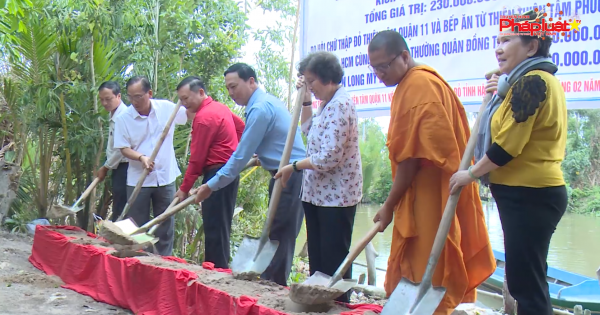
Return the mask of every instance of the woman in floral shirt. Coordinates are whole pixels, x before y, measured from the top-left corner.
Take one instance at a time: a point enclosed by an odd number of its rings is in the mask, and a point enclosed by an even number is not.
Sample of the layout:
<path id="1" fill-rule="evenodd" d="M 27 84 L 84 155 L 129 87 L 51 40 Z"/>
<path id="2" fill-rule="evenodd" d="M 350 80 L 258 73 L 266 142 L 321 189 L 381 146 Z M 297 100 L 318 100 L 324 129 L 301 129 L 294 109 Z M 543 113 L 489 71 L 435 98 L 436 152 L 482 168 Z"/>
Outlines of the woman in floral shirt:
<path id="1" fill-rule="evenodd" d="M 351 97 L 341 85 L 344 73 L 337 57 L 330 52 L 316 52 L 306 57 L 299 65 L 300 78 L 297 84 L 298 89 L 305 84 L 319 101 L 317 113 L 313 116 L 311 93 L 306 93 L 302 113 L 302 131 L 307 137 L 307 158 L 284 167 L 274 177 L 281 177 L 283 186 L 293 172 L 304 171 L 302 198 L 306 221 L 310 274 L 318 271 L 332 276 L 348 254 L 350 248 L 356 208 L 362 197 L 362 170 L 358 139 L 358 121 L 354 103 Z M 349 293 L 340 296 L 337 301 L 349 302 Z M 351 277 L 351 268 L 343 276 L 347 279 Z"/>

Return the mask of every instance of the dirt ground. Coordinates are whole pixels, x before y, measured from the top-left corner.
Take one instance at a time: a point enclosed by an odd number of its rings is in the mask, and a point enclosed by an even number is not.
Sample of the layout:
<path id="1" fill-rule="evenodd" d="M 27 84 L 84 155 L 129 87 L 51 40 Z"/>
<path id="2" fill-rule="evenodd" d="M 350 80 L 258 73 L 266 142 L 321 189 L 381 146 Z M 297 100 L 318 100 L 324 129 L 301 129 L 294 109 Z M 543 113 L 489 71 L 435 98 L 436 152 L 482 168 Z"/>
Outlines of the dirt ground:
<path id="1" fill-rule="evenodd" d="M 21 315 L 34 314 L 132 314 L 130 311 L 95 301 L 91 298 L 60 287 L 62 283 L 58 277 L 51 277 L 32 266 L 28 259 L 30 255 L 33 238 L 27 235 L 11 234 L 0 230 L 0 315 L 7 314 L 17 314 Z M 235 296 L 247 295 L 257 297 L 259 304 L 291 314 L 297 314 L 286 307 L 289 290 L 269 281 L 247 281 L 235 279 L 232 275 L 206 270 L 200 266 L 191 264 L 183 264 L 164 260 L 160 257 L 151 255 L 136 257 L 142 263 L 170 269 L 186 269 L 196 273 L 198 277 L 197 281 Z M 73 238 L 71 241 L 80 244 L 107 247 L 114 247 L 98 239 L 91 238 L 79 231 L 71 231 L 59 230 L 59 232 Z M 352 298 L 354 303 L 376 302 L 355 293 Z M 336 305 L 324 314 L 338 314 L 349 309 Z M 317 315 L 307 312 L 302 315 Z M 375 301 L 381 303 L 384 301 Z"/>
<path id="2" fill-rule="evenodd" d="M 110 305 L 98 302 L 87 296 L 81 295 L 71 290 L 61 288 L 62 281 L 57 277 L 51 277 L 34 267 L 28 260 L 31 253 L 33 238 L 27 235 L 13 234 L 0 230 L 0 315 L 32 315 L 37 314 L 60 315 L 85 314 L 112 315 L 133 314 L 132 312 Z"/>

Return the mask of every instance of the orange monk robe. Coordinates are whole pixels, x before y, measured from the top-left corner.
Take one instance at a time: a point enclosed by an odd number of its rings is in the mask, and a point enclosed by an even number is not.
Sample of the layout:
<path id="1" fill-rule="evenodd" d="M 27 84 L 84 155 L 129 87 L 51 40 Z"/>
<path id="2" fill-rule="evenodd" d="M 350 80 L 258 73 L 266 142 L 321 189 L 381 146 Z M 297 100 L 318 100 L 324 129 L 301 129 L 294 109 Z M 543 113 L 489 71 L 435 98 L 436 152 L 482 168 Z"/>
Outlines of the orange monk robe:
<path id="1" fill-rule="evenodd" d="M 421 65 L 410 69 L 395 90 L 391 106 L 391 115 L 387 143 L 394 179 L 396 172 L 397 164 L 409 158 L 420 159 L 420 165 L 411 185 L 394 211 L 393 236 L 385 283 L 386 292 L 389 297 L 403 276 L 414 282 L 420 282 L 424 274 L 440 221 L 449 196 L 449 179 L 457 171 L 470 134 L 468 122 L 464 108 L 452 89 L 438 73 L 428 66 Z M 456 214 L 432 281 L 434 286 L 442 286 L 448 289 L 435 314 L 440 315 L 450 314 L 458 304 L 476 302 L 476 287 L 486 280 L 494 271 L 496 266 L 486 227 L 477 185 L 473 183 L 463 188 L 457 207 Z"/>

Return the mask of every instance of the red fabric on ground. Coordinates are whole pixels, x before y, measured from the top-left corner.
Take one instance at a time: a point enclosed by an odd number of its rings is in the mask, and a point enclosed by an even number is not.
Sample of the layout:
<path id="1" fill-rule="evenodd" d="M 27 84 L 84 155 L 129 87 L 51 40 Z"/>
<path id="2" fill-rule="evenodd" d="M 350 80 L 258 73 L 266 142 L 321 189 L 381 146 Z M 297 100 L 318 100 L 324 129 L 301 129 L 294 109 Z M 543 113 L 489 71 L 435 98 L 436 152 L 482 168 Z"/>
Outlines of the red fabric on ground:
<path id="1" fill-rule="evenodd" d="M 54 230 L 58 229 L 77 231 L 84 231 L 76 227 L 66 226 L 37 226 L 31 255 L 29 261 L 37 268 L 48 274 L 60 277 L 64 283 L 63 287 L 91 297 L 98 301 L 128 309 L 139 315 L 163 315 L 174 314 L 207 315 L 211 314 L 220 315 L 234 314 L 239 315 L 286 315 L 286 314 L 257 304 L 257 298 L 245 296 L 233 297 L 222 291 L 212 288 L 193 280 L 198 279 L 196 274 L 186 270 L 178 270 L 141 264 L 137 258 L 119 258 L 105 253 L 110 249 L 73 243 L 68 240 L 76 237 L 66 236 Z M 340 315 L 360 315 L 369 310 L 381 313 L 381 307 L 374 305 L 347 305 L 352 311 L 345 312 Z M 203 267 L 207 269 L 230 273 L 228 269 L 214 268 L 214 264 L 204 262 Z M 163 257 L 168 260 L 185 263 L 185 260 L 175 257 Z M 96 238 L 97 236 L 88 232 L 88 236 Z"/>
<path id="2" fill-rule="evenodd" d="M 369 304 L 345 304 L 343 305 L 353 310 L 349 311 L 340 313 L 340 315 L 361 315 L 368 311 L 376 312 L 377 313 L 381 313 L 383 307 L 379 305 Z"/>
<path id="3" fill-rule="evenodd" d="M 203 268 L 208 270 L 212 270 L 225 273 L 232 274 L 232 270 L 231 269 L 217 268 L 214 267 L 214 263 L 210 262 L 203 262 L 202 265 Z"/>

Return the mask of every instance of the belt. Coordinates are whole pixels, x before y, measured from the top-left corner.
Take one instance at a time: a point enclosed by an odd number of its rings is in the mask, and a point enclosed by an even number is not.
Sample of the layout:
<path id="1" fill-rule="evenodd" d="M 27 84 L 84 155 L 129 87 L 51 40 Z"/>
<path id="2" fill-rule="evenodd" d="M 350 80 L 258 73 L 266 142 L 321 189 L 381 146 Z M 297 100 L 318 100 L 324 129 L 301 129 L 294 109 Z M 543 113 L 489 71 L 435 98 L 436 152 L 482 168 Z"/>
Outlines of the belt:
<path id="1" fill-rule="evenodd" d="M 223 167 L 226 164 L 222 163 L 224 164 L 215 164 L 207 166 L 203 169 L 203 172 L 205 172 L 219 168 Z"/>

